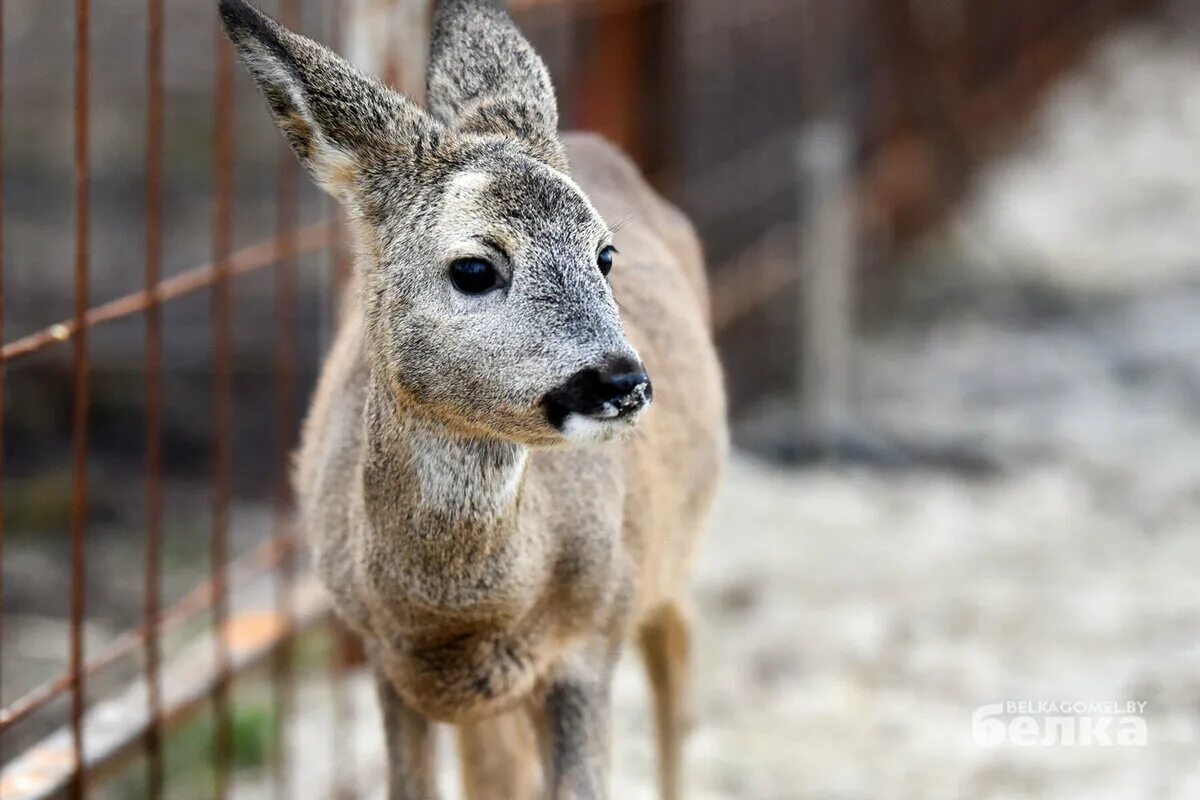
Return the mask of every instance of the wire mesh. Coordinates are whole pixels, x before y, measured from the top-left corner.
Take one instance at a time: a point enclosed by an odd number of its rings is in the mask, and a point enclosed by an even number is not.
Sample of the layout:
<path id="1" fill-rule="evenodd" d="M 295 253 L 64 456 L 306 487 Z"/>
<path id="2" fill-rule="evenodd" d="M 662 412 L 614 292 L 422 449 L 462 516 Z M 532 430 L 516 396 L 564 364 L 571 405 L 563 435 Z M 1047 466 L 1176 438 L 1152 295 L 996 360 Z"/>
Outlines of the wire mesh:
<path id="1" fill-rule="evenodd" d="M 70 348 L 70 441 L 68 654 L 65 671 L 24 690 L 0 708 L 0 747 L 20 741 L 17 753 L 0 748 L 0 795 L 24 798 L 64 787 L 72 797 L 85 797 L 91 772 L 111 774 L 113 762 L 144 754 L 146 795 L 156 798 L 168 793 L 163 754 L 171 729 L 202 706 L 212 707 L 213 794 L 227 797 L 233 784 L 233 680 L 266 659 L 273 710 L 269 771 L 274 797 L 297 794 L 287 738 L 297 713 L 297 639 L 327 616 L 303 601 L 302 573 L 291 524 L 288 467 L 314 347 L 303 345 L 299 329 L 315 304 L 335 308 L 350 267 L 338 222 L 305 223 L 304 186 L 292 155 L 279 143 L 273 188 L 274 214 L 270 238 L 238 248 L 237 95 L 232 51 L 218 29 L 212 107 L 211 262 L 168 275 L 169 115 L 168 3 L 145 0 L 144 271 L 138 289 L 93 306 L 92 4 L 74 0 L 72 314 L 8 340 L 14 297 L 6 281 L 5 172 L 0 158 L 0 490 L 6 486 L 11 468 L 5 402 L 14 369 Z M 796 293 L 783 291 L 797 279 L 797 221 L 803 178 L 793 154 L 809 122 L 835 116 L 850 130 L 859 236 L 876 244 L 875 259 L 930 226 L 961 192 L 971 168 L 1010 133 L 1042 88 L 1075 58 L 1088 38 L 1126 13 L 1156 6 L 1147 0 L 1024 2 L 1018 12 L 981 1 L 862 0 L 847 4 L 762 0 L 735 4 L 682 0 L 520 0 L 511 4 L 552 65 L 568 121 L 614 138 L 697 223 L 712 257 L 714 320 L 727 353 L 760 352 L 764 335 L 777 338 L 796 318 Z M 94 332 L 140 316 L 144 341 L 142 600 L 137 624 L 93 652 L 87 647 L 90 469 Z M 207 575 L 175 602 L 165 600 L 163 578 L 168 523 L 170 376 L 166 306 L 207 292 L 211 316 L 211 524 L 208 530 Z M 235 552 L 239 355 L 237 332 L 237 283 L 269 270 L 271 291 L 268 537 L 244 555 Z M 349 799 L 364 791 L 356 707 L 346 684 L 363 659 L 349 634 L 335 626 L 325 669 L 330 690 L 330 796 Z M 133 657 L 141 657 L 139 711 L 119 747 L 92 740 L 93 683 Z M 207 676 L 193 695 L 168 687 L 165 641 L 207 616 L 212 632 Z M 10 738 L 10 732 L 42 713 L 66 731 L 66 767 L 37 776 L 21 767 L 41 744 Z M 234 586 L 263 575 L 273 578 L 272 621 L 247 642 L 230 594 Z M 793 358 L 733 360 L 734 384 L 761 395 L 770 385 L 795 381 Z M 400 58 L 414 47 L 391 46 L 383 71 L 394 84 L 419 96 L 419 70 Z M 0 0 L 0 154 L 8 142 L 6 5 Z M 303 268 L 309 255 L 326 258 L 329 296 L 312 303 Z M 4 491 L 0 491 L 0 603 L 5 596 L 4 563 L 9 550 Z M 275 4 L 285 24 L 303 29 L 305 6 L 298 0 Z M 341 2 L 332 5 L 332 38 L 339 41 L 348 11 Z M 403 13 L 399 0 L 360 0 L 359 6 L 378 4 Z M 0 607 L 0 648 L 11 632 Z M 0 663 L 0 698 L 9 679 Z"/>

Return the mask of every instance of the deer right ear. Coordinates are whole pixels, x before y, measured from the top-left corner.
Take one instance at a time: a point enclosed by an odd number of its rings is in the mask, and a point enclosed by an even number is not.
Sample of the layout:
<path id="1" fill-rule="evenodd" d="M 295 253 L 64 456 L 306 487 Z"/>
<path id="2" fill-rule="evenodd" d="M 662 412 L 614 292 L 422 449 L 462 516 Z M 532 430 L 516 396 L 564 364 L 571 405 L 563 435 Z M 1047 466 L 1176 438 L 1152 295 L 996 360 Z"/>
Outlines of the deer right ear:
<path id="1" fill-rule="evenodd" d="M 558 138 L 558 112 L 553 85 L 544 63 L 497 0 L 436 0 L 435 5 L 428 77 L 427 105 L 435 118 L 467 132 L 516 137 L 533 146 L 552 164 L 565 167 L 565 156 Z"/>
<path id="2" fill-rule="evenodd" d="M 274 119 L 298 157 L 320 186 L 341 199 L 347 199 L 363 167 L 409 150 L 429 134 L 436 123 L 414 103 L 361 73 L 328 49 L 288 30 L 244 0 L 220 0 L 220 12 L 228 36 L 265 97 Z"/>

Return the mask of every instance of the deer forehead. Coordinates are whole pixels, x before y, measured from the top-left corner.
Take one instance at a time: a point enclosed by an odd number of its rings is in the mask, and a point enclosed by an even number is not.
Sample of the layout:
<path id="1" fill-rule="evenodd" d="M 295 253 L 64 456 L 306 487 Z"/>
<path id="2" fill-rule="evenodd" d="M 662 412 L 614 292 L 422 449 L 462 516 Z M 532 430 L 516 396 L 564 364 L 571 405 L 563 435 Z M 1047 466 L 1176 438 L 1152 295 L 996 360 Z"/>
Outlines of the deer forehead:
<path id="1" fill-rule="evenodd" d="M 534 159 L 518 156 L 487 161 L 458 172 L 451 177 L 444 190 L 439 234 L 451 240 L 486 237 L 515 255 L 528 248 L 573 248 L 594 249 L 608 234 L 608 227 L 579 186 L 566 174 Z"/>
<path id="2" fill-rule="evenodd" d="M 456 173 L 449 182 L 445 191 L 439 228 L 444 239 L 452 240 L 470 238 L 480 234 L 480 229 L 487 221 L 481 218 L 487 207 L 487 196 L 493 179 L 487 172 L 473 169 Z"/>

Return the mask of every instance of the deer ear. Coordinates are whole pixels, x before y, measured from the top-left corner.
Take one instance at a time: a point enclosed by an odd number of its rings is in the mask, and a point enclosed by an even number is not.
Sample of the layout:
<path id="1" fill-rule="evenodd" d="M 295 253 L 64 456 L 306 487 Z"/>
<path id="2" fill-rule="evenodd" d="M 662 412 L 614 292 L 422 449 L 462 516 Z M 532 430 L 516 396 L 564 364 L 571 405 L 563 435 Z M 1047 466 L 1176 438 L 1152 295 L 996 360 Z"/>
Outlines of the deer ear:
<path id="1" fill-rule="evenodd" d="M 427 104 L 431 113 L 441 121 L 467 132 L 500 134 L 520 138 L 556 160 L 562 160 L 562 149 L 557 136 L 558 112 L 553 85 L 545 65 L 510 17 L 494 0 L 436 0 L 428 78 Z"/>
<path id="2" fill-rule="evenodd" d="M 361 73 L 325 47 L 289 31 L 244 0 L 221 0 L 220 11 L 228 36 L 265 97 L 276 122 L 296 154 L 321 187 L 345 200 L 363 167 L 410 149 L 430 132 L 435 123 L 415 104 Z"/>

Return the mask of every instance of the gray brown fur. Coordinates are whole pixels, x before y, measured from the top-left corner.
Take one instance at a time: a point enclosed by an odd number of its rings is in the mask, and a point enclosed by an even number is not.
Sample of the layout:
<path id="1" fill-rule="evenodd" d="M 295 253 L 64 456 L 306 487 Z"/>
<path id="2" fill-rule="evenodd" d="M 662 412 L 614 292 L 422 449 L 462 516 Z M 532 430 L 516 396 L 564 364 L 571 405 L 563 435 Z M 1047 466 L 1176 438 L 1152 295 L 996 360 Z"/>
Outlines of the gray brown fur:
<path id="1" fill-rule="evenodd" d="M 485 0 L 443 0 L 435 12 L 427 112 L 356 71 L 323 47 L 279 27 L 243 0 L 222 0 L 221 11 L 231 38 L 259 84 L 279 125 L 311 175 L 346 206 L 357 249 L 355 294 L 327 361 L 305 426 L 294 478 L 301 514 L 320 574 L 340 614 L 364 637 L 376 668 L 387 736 L 392 800 L 434 799 L 431 720 L 458 724 L 467 795 L 474 800 L 531 798 L 540 783 L 551 798 L 608 798 L 610 689 L 613 668 L 626 640 L 639 642 L 655 692 L 665 798 L 680 798 L 680 745 L 687 681 L 686 579 L 725 456 L 724 400 L 709 328 L 702 255 L 688 221 L 651 191 L 626 157 L 592 136 L 558 137 L 554 95 L 545 67 L 503 11 Z M 613 352 L 641 359 L 655 383 L 654 405 L 627 418 L 551 425 L 541 399 L 577 372 Z M 448 281 L 448 263 L 466 256 L 489 258 L 509 280 L 506 288 L 480 296 L 461 295 Z M 621 253 L 608 281 L 595 264 L 599 250 L 615 241 Z M 604 221 L 628 219 L 617 233 Z"/>

